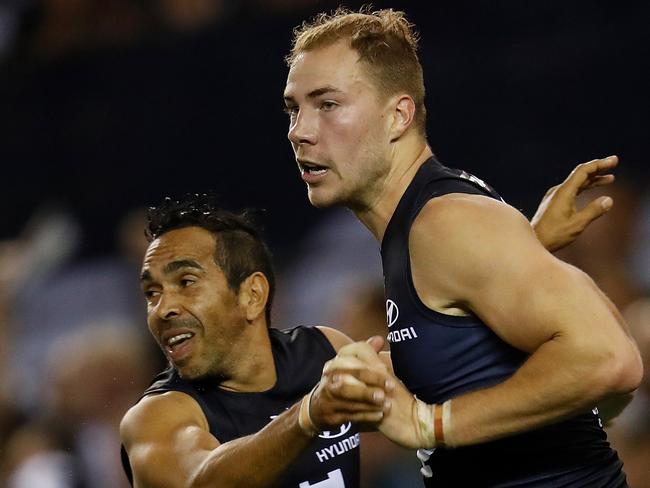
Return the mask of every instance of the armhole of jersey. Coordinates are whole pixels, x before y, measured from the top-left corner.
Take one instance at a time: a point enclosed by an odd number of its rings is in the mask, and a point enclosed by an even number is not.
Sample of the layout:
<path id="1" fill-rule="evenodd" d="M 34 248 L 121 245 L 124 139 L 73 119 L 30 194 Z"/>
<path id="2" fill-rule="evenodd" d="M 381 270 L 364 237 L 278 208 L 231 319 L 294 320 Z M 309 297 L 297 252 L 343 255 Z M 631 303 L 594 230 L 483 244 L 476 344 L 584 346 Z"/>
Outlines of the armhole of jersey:
<path id="1" fill-rule="evenodd" d="M 316 336 L 320 344 L 330 353 L 332 357 L 336 356 L 336 350 L 322 330 L 315 326 L 311 327 L 305 327 L 308 329 L 312 329 L 316 332 Z"/>
<path id="2" fill-rule="evenodd" d="M 448 191 L 445 189 L 436 191 L 432 196 L 430 192 L 422 192 L 431 196 L 419 202 L 415 209 L 409 228 L 409 235 L 406 236 L 406 279 L 408 286 L 408 292 L 413 302 L 420 313 L 426 318 L 436 320 L 437 325 L 453 327 L 479 327 L 484 325 L 482 321 L 475 315 L 458 316 L 443 313 L 432 309 L 422 302 L 418 294 L 413 281 L 409 247 L 410 237 L 410 229 L 424 206 L 432 199 L 452 193 L 462 193 L 473 194 L 491 197 L 486 191 L 477 187 L 476 185 L 469 181 L 454 178 L 448 180 L 456 186 Z M 459 192 L 460 186 L 464 186 L 466 191 Z M 440 184 L 440 180 L 431 183 Z"/>
<path id="3" fill-rule="evenodd" d="M 133 473 L 128 454 L 123 444 L 120 444 L 120 458 L 123 470 L 129 482 L 132 487 L 134 486 Z"/>

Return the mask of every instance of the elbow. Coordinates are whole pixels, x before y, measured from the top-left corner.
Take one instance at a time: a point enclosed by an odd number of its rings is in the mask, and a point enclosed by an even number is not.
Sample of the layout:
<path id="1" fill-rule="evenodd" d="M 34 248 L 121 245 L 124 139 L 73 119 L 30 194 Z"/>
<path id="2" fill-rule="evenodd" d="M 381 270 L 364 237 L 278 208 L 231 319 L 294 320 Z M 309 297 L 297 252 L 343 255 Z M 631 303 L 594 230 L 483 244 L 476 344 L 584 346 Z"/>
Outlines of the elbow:
<path id="1" fill-rule="evenodd" d="M 625 394 L 633 392 L 638 389 L 642 382 L 644 371 L 642 359 L 637 349 L 633 347 L 633 351 L 630 352 L 619 369 L 619 373 L 613 386 L 616 388 L 616 392 Z"/>
<path id="2" fill-rule="evenodd" d="M 619 348 L 615 351 L 610 351 L 606 360 L 602 362 L 600 370 L 600 379 L 604 395 L 623 395 L 632 393 L 640 386 L 643 376 L 643 365 L 641 357 L 636 347 L 630 342 L 628 346 L 623 348 Z"/>

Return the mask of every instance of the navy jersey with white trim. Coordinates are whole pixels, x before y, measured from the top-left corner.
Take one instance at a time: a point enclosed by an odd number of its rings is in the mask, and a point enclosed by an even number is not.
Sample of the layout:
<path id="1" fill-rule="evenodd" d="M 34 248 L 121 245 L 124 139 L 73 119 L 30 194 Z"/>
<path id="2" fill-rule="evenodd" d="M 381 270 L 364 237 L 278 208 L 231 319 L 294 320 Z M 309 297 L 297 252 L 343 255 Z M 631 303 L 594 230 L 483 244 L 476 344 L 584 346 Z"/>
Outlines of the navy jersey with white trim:
<path id="1" fill-rule="evenodd" d="M 527 358 L 526 354 L 503 341 L 476 316 L 451 316 L 431 310 L 419 299 L 412 280 L 408 240 L 411 227 L 420 210 L 430 199 L 451 193 L 467 193 L 502 199 L 495 191 L 481 180 L 461 170 L 446 168 L 432 157 L 422 165 L 400 201 L 386 229 L 381 248 L 384 274 L 391 357 L 396 374 L 417 397 L 428 403 L 439 403 L 463 393 L 491 386 L 503 381 L 513 374 Z M 425 480 L 435 486 L 626 486 L 620 461 L 609 445 L 595 408 L 566 421 L 497 441 L 455 449 L 437 449 L 429 459 L 431 478 Z M 580 485 L 579 479 L 586 479 L 590 484 Z M 444 234 L 433 238 L 445 239 Z M 477 241 L 476 246 L 485 244 Z"/>
<path id="2" fill-rule="evenodd" d="M 335 356 L 335 350 L 319 329 L 310 327 L 298 327 L 285 331 L 269 329 L 277 376 L 276 384 L 269 391 L 241 393 L 220 389 L 216 380 L 184 381 L 173 368 L 168 368 L 156 377 L 143 396 L 172 391 L 181 391 L 191 396 L 200 406 L 208 421 L 210 432 L 222 443 L 258 432 L 275 417 L 300 400 L 320 379 L 324 363 Z M 278 484 L 274 485 L 289 488 L 359 488 L 359 434 L 356 425 L 347 423 L 334 430 L 323 432 L 291 466 Z M 127 476 L 131 479 L 130 468 L 126 454 L 123 449 L 122 460 Z M 247 485 L 242 479 L 242 487 Z"/>

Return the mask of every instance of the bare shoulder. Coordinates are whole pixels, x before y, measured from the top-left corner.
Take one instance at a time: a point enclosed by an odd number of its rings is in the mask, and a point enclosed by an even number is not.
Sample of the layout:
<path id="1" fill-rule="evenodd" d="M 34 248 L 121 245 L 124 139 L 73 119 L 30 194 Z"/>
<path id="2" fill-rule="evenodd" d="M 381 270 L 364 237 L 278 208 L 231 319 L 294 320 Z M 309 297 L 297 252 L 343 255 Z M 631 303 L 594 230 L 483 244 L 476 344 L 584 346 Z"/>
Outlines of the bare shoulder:
<path id="1" fill-rule="evenodd" d="M 520 212 L 504 202 L 486 196 L 471 194 L 451 193 L 428 201 L 418 215 L 412 228 L 412 232 L 426 232 L 430 230 L 458 233 L 456 232 L 470 233 L 473 227 L 486 228 L 496 225 L 521 229 L 532 235 L 532 229 L 526 217 Z"/>
<path id="2" fill-rule="evenodd" d="M 508 204 L 485 196 L 465 194 L 451 194 L 429 200 L 414 221 L 409 237 L 409 243 L 412 252 L 423 254 L 423 250 L 433 258 L 443 258 L 446 263 L 462 264 L 465 260 L 449 261 L 453 257 L 474 258 L 481 259 L 496 253 L 509 252 L 513 248 L 521 246 L 543 250 L 536 237 L 530 224 L 523 214 Z"/>
<path id="3" fill-rule="evenodd" d="M 145 397 L 125 414 L 120 426 L 120 438 L 127 452 L 134 479 L 134 486 L 189 486 L 197 468 L 211 451 L 220 445 L 218 440 L 210 434 L 206 419 L 200 407 L 189 395 L 179 392 L 168 392 Z M 188 463 L 188 458 L 194 461 Z"/>
<path id="4" fill-rule="evenodd" d="M 450 194 L 428 201 L 413 224 L 409 237 L 412 278 L 418 295 L 425 305 L 434 310 L 453 315 L 464 315 L 477 312 L 476 301 L 486 302 L 480 292 L 492 290 L 498 285 L 503 290 L 510 289 L 504 283 L 519 283 L 524 274 L 530 280 L 554 264 L 554 258 L 538 241 L 527 219 L 517 210 L 503 202 L 485 196 L 460 194 Z"/>
<path id="5" fill-rule="evenodd" d="M 172 391 L 165 393 L 147 396 L 128 410 L 120 422 L 120 436 L 127 447 L 131 443 L 150 436 L 154 437 L 162 431 L 172 429 L 182 425 L 194 425 L 208 430 L 207 420 L 196 401 L 186 394 L 181 392 Z"/>
<path id="6" fill-rule="evenodd" d="M 337 352 L 344 346 L 353 342 L 353 340 L 345 334 L 338 330 L 331 327 L 323 326 L 316 326 L 316 328 L 322 332 Z"/>

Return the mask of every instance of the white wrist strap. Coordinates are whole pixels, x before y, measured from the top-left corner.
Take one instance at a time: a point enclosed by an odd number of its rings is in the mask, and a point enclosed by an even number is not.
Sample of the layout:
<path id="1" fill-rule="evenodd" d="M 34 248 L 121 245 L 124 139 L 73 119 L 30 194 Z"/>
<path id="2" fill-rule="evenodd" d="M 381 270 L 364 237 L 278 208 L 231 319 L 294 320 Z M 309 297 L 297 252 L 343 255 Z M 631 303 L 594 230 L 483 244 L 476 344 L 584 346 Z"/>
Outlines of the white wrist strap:
<path id="1" fill-rule="evenodd" d="M 310 411 L 311 401 L 314 392 L 318 385 L 318 383 L 308 394 L 304 396 L 301 402 L 299 412 L 299 425 L 304 432 L 310 437 L 314 437 L 319 434 L 320 431 L 317 428 L 311 417 Z"/>
<path id="2" fill-rule="evenodd" d="M 434 404 L 429 405 L 415 397 L 416 405 L 418 435 L 420 439 L 421 448 L 451 447 L 450 437 L 451 429 L 451 400 L 445 401 L 442 405 Z"/>
<path id="3" fill-rule="evenodd" d="M 416 418 L 420 448 L 432 448 L 436 447 L 436 439 L 434 426 L 435 404 L 429 405 L 415 397 Z"/>
<path id="4" fill-rule="evenodd" d="M 442 405 L 442 418 L 441 420 L 444 433 L 443 435 L 444 439 L 444 445 L 447 447 L 453 447 L 453 440 L 451 436 L 453 431 L 451 420 L 451 404 L 452 400 L 448 398 Z"/>

